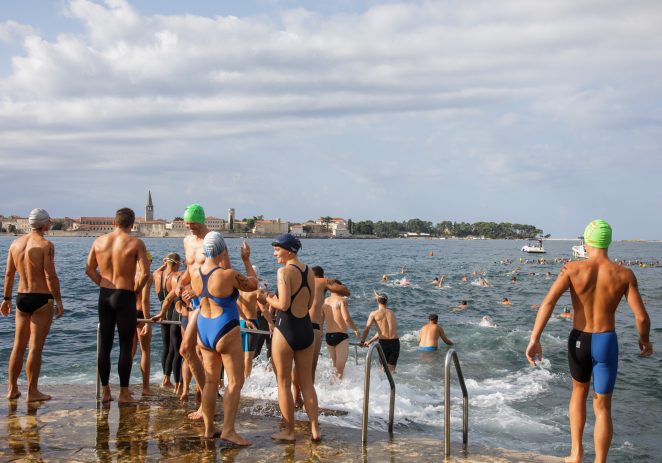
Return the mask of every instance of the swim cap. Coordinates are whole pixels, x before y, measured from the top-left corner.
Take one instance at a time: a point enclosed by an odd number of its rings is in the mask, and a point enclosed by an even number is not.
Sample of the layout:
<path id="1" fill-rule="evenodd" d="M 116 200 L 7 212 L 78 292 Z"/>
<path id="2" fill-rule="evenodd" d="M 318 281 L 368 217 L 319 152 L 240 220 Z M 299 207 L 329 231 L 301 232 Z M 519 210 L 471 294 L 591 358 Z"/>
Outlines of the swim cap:
<path id="1" fill-rule="evenodd" d="M 197 204 L 192 204 L 186 207 L 183 218 L 185 222 L 188 222 L 204 224 L 205 220 L 205 215 L 204 210 L 201 205 Z"/>
<path id="2" fill-rule="evenodd" d="M 206 257 L 213 258 L 219 256 L 227 247 L 221 232 L 213 231 L 208 233 L 205 237 L 203 241 L 203 247 Z"/>
<path id="3" fill-rule="evenodd" d="M 597 218 L 588 224 L 584 232 L 584 243 L 592 247 L 604 249 L 608 248 L 612 240 L 612 230 L 610 225 L 605 221 Z"/>
<path id="4" fill-rule="evenodd" d="M 291 234 L 290 233 L 279 235 L 273 243 L 272 241 L 272 246 L 282 248 L 287 250 L 296 254 L 300 250 L 302 246 L 300 240 Z"/>
<path id="5" fill-rule="evenodd" d="M 146 254 L 149 261 L 152 262 L 153 258 L 153 256 L 151 252 L 150 251 L 146 251 Z"/>
<path id="6" fill-rule="evenodd" d="M 37 208 L 31 211 L 29 215 L 29 224 L 32 229 L 39 229 L 46 225 L 50 222 L 50 217 L 48 213 L 45 209 Z"/>

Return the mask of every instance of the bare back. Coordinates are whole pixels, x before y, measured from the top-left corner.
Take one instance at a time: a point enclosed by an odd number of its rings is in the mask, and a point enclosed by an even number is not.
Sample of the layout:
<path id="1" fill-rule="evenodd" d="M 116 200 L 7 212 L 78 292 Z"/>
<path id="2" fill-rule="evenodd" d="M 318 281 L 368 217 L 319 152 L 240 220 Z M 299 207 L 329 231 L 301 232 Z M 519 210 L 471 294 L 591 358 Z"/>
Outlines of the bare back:
<path id="1" fill-rule="evenodd" d="M 372 312 L 371 315 L 378 328 L 379 335 L 379 339 L 394 339 L 398 338 L 397 329 L 397 321 L 395 315 L 390 309 L 385 308 L 381 308 Z"/>
<path id="2" fill-rule="evenodd" d="M 420 338 L 419 345 L 425 347 L 438 347 L 438 340 L 440 336 L 439 329 L 439 325 L 430 323 L 428 323 L 421 328 L 420 333 Z"/>
<path id="3" fill-rule="evenodd" d="M 31 233 L 14 241 L 10 247 L 9 252 L 14 265 L 19 275 L 18 293 L 39 293 L 46 294 L 52 292 L 47 283 L 49 269 L 54 273 L 53 259 L 54 259 L 54 245 L 37 233 Z"/>
<path id="4" fill-rule="evenodd" d="M 326 333 L 346 333 L 348 327 L 343 314 L 343 304 L 346 302 L 340 297 L 333 295 L 324 300 L 323 308 L 324 320 L 326 324 Z"/>
<path id="5" fill-rule="evenodd" d="M 92 246 L 88 260 L 88 265 L 95 263 L 98 267 L 101 278 L 100 286 L 105 288 L 129 290 L 133 291 L 136 286 L 136 270 L 139 262 L 144 268 L 147 262 L 145 245 L 141 240 L 119 230 L 117 230 L 96 239 Z M 148 274 L 148 270 L 143 268 L 141 272 L 142 275 Z"/>
<path id="6" fill-rule="evenodd" d="M 601 332 L 615 330 L 615 312 L 623 296 L 627 294 L 630 285 L 636 286 L 636 280 L 631 270 L 622 267 L 614 263 L 607 258 L 596 258 L 576 262 L 572 262 L 564 266 L 559 277 L 565 272 L 569 281 L 573 308 L 575 313 L 573 325 L 576 329 L 587 332 Z"/>

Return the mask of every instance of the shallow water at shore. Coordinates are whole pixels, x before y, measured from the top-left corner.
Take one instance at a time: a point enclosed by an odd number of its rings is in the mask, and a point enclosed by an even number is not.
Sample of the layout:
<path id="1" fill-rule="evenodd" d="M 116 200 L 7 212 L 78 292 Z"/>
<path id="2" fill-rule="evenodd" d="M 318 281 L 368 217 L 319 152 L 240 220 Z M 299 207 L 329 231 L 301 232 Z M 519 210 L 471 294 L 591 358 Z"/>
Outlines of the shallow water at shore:
<path id="1" fill-rule="evenodd" d="M 360 325 L 375 306 L 371 296 L 373 289 L 385 291 L 399 319 L 402 348 L 396 379 L 397 385 L 395 431 L 402 436 L 442 436 L 443 408 L 443 358 L 446 348 L 432 354 L 416 352 L 416 331 L 425 321 L 429 312 L 436 312 L 449 337 L 455 341 L 470 395 L 470 443 L 564 456 L 569 448 L 567 405 L 570 384 L 565 346 L 571 322 L 553 317 L 542 339 L 546 359 L 542 368 L 530 368 L 523 354 L 536 311 L 530 307 L 540 302 L 552 281 L 545 278 L 546 271 L 556 275 L 561 264 L 520 264 L 518 258 L 533 256 L 520 253 L 520 241 L 360 240 L 304 240 L 301 257 L 304 262 L 323 266 L 329 276 L 340 278 L 351 290 L 350 311 Z M 66 314 L 62 320 L 55 321 L 46 345 L 41 384 L 94 383 L 96 310 L 97 289 L 84 276 L 84 263 L 92 238 L 56 238 L 56 263 L 62 284 Z M 615 434 L 609 461 L 652 461 L 662 448 L 655 436 L 662 427 L 662 401 L 661 356 L 641 360 L 637 355 L 637 336 L 631 314 L 623 302 L 617 314 L 620 355 L 619 375 L 614 398 Z M 317 382 L 321 406 L 347 412 L 344 416 L 323 416 L 322 423 L 360 428 L 363 389 L 363 352 L 359 350 L 359 366 L 355 365 L 352 351 L 343 383 L 335 382 L 324 347 Z M 633 268 L 653 322 L 652 342 L 661 338 L 659 306 L 662 301 L 662 268 Z M 375 367 L 372 384 L 370 426 L 374 430 L 385 430 L 388 411 L 388 384 Z M 275 380 L 260 359 L 242 393 L 253 399 L 275 399 Z M 610 251 L 611 258 L 662 260 L 662 243 L 615 243 Z M 273 285 L 277 266 L 271 255 L 270 240 L 251 240 L 253 262 Z M 0 324 L 0 381 L 6 384 L 6 370 L 13 337 L 13 320 L 1 319 Z M 181 242 L 168 239 L 145 239 L 157 261 L 169 251 L 181 251 Z M 455 435 L 461 431 L 461 400 L 458 384 L 452 383 L 452 424 Z M 571 242 L 546 242 L 546 260 L 570 256 Z M 407 266 L 410 288 L 378 283 L 382 273 L 396 278 L 402 264 Z M 154 330 L 152 361 L 154 383 L 160 381 L 160 337 L 158 328 Z M 485 288 L 471 284 L 473 271 L 484 271 L 493 287 Z M 228 240 L 235 267 L 242 269 L 238 260 L 240 240 Z M 447 288 L 434 288 L 429 282 L 438 275 L 446 275 Z M 462 299 L 469 301 L 469 309 L 456 313 L 451 310 Z M 586 428 L 586 452 L 592 452 L 591 425 Z M 0 256 L 5 256 L 10 239 L 0 237 Z M 484 314 L 493 318 L 493 327 L 479 325 Z M 570 301 L 566 294 L 560 301 L 557 313 Z M 508 297 L 514 305 L 507 307 L 500 305 L 501 298 Z M 137 383 L 140 371 L 135 364 L 132 376 Z M 512 259 L 511 265 L 499 264 L 500 259 Z M 511 284 L 512 273 L 517 274 L 518 283 Z M 469 274 L 469 282 L 461 281 L 464 274 Z M 114 371 L 110 381 L 118 381 Z M 589 405 L 589 423 L 593 420 Z"/>

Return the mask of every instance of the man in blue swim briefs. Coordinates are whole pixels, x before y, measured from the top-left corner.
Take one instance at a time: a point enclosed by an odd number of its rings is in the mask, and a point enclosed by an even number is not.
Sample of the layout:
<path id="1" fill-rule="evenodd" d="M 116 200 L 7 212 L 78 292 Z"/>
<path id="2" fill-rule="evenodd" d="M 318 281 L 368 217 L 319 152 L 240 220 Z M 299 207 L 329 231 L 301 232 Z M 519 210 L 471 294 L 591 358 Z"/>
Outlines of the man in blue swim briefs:
<path id="1" fill-rule="evenodd" d="M 451 340 L 447 338 L 443 329 L 438 323 L 438 314 L 432 313 L 428 316 L 429 322 L 420 329 L 418 338 L 419 344 L 418 350 L 425 352 L 438 351 L 438 340 L 440 339 L 449 346 L 454 344 Z"/>
<path id="2" fill-rule="evenodd" d="M 582 436 L 586 418 L 586 404 L 591 376 L 593 376 L 593 404 L 596 421 L 594 429 L 595 462 L 606 462 L 613 433 L 611 411 L 611 401 L 617 373 L 618 359 L 618 347 L 615 329 L 615 312 L 624 295 L 634 315 L 639 336 L 640 356 L 651 356 L 652 344 L 649 340 L 650 320 L 640 295 L 636 278 L 631 270 L 620 266 L 609 259 L 607 251 L 612 238 L 612 230 L 608 223 L 602 220 L 594 220 L 585 228 L 584 243 L 589 255 L 587 260 L 566 263 L 540 306 L 526 352 L 527 360 L 535 367 L 535 358 L 542 359 L 541 335 L 561 295 L 570 287 L 574 318 L 568 344 L 568 356 L 573 386 L 569 407 L 571 438 L 571 453 L 565 462 L 581 462 L 583 457 Z"/>

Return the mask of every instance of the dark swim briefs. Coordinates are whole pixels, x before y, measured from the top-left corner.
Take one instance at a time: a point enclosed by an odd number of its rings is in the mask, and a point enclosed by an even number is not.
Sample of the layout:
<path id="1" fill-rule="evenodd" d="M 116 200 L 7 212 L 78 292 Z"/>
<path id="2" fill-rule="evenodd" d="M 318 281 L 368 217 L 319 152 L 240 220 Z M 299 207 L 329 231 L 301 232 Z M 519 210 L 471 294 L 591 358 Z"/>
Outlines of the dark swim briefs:
<path id="1" fill-rule="evenodd" d="M 381 346 L 385 356 L 388 364 L 396 366 L 399 357 L 400 349 L 400 341 L 398 337 L 394 339 L 379 339 L 379 343 Z"/>
<path id="2" fill-rule="evenodd" d="M 349 338 L 349 336 L 345 333 L 340 332 L 336 332 L 334 333 L 326 333 L 326 342 L 329 346 L 334 347 L 336 346 L 345 340 Z"/>
<path id="3" fill-rule="evenodd" d="M 588 383 L 593 374 L 593 390 L 599 394 L 608 394 L 613 392 L 616 380 L 618 365 L 618 345 L 616 333 L 612 331 L 597 333 L 588 333 L 573 329 L 568 337 L 568 359 L 571 374 L 574 380 L 583 383 Z"/>
<path id="4" fill-rule="evenodd" d="M 39 309 L 53 300 L 53 296 L 51 294 L 35 293 L 17 293 L 16 302 L 16 306 L 22 313 L 32 314 Z"/>

